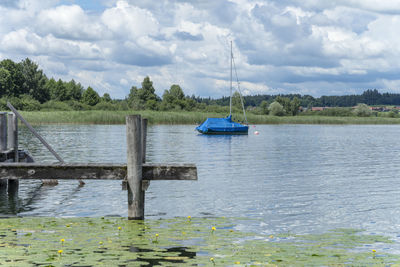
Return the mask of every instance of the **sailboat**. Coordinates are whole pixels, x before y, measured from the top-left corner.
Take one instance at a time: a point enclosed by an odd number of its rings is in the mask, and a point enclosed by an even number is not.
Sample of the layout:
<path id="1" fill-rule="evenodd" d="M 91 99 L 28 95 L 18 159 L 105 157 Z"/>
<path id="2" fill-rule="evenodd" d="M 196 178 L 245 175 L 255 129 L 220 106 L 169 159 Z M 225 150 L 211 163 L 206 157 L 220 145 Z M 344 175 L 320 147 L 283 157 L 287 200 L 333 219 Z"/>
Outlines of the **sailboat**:
<path id="1" fill-rule="evenodd" d="M 244 107 L 243 98 L 240 92 L 239 82 L 237 77 L 236 66 L 235 71 L 239 93 L 242 105 L 245 122 L 247 124 L 242 124 L 238 122 L 232 121 L 232 68 L 234 64 L 235 66 L 234 60 L 232 49 L 232 42 L 231 42 L 230 65 L 230 112 L 228 116 L 224 118 L 208 118 L 200 125 L 196 127 L 197 131 L 203 134 L 248 134 L 248 129 L 247 120 Z"/>

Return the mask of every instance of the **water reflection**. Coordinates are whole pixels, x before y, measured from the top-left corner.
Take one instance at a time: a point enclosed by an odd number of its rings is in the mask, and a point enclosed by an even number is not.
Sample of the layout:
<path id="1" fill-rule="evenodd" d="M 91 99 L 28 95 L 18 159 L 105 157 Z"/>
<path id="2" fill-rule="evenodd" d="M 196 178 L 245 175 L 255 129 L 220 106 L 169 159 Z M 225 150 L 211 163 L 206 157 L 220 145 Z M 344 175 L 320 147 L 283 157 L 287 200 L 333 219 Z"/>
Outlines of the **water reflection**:
<path id="1" fill-rule="evenodd" d="M 22 197 L 19 196 L 19 186 L 10 186 L 10 184 L 6 187 L 0 187 L 0 217 L 7 217 L 27 212 L 34 211 L 38 205 L 41 205 L 41 201 L 45 201 L 50 193 L 58 189 L 54 188 L 55 185 L 45 185 L 40 181 L 39 181 L 29 183 L 29 190 L 23 189 L 24 193 Z M 68 190 L 68 194 L 65 194 L 58 204 L 63 204 L 81 189 L 81 187 L 78 183 L 75 189 Z"/>
<path id="2" fill-rule="evenodd" d="M 191 249 L 187 247 L 176 247 L 166 248 L 158 257 L 153 256 L 149 257 L 148 255 L 146 258 L 146 253 L 155 253 L 155 250 L 140 248 L 133 245 L 127 249 L 131 252 L 135 253 L 139 253 L 140 256 L 130 262 L 141 262 L 141 266 L 151 267 L 154 266 L 158 266 L 166 264 L 183 264 L 186 260 L 190 259 L 194 259 L 196 256 L 196 252 L 188 251 Z M 164 257 L 160 255 L 165 253 L 166 254 L 173 253 L 177 255 L 173 257 Z M 143 265 L 143 262 L 148 263 Z M 124 266 L 123 264 L 119 266 Z"/>

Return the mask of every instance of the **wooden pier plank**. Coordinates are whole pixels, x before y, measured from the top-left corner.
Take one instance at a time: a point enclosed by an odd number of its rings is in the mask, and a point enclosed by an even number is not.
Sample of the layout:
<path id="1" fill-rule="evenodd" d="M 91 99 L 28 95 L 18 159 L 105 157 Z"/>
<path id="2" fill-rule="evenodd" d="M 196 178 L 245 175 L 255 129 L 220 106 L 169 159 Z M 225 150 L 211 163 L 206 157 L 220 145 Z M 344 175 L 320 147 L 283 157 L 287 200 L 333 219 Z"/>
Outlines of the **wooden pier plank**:
<path id="1" fill-rule="evenodd" d="M 127 164 L 96 163 L 89 163 L 85 164 L 79 163 L 56 163 L 52 164 L 34 163 L 0 163 L 0 179 L 85 179 L 114 180 L 122 180 L 126 178 L 127 170 Z M 193 164 L 143 164 L 142 168 L 143 176 L 143 180 L 197 180 L 197 167 Z"/>
<path id="2" fill-rule="evenodd" d="M 143 164 L 143 180 L 197 180 L 197 170 L 196 165 L 192 164 Z"/>

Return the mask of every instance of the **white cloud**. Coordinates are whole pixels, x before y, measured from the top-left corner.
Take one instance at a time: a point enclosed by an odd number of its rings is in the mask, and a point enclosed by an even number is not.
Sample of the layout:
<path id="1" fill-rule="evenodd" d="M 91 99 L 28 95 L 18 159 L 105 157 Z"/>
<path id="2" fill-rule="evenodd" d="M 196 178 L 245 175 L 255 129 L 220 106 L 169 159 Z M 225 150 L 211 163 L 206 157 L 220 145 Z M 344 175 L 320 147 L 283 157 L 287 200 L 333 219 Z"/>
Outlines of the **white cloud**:
<path id="1" fill-rule="evenodd" d="M 29 54 L 36 54 L 38 49 L 37 44 L 40 43 L 40 39 L 41 39 L 37 34 L 33 34 L 29 32 L 25 29 L 19 29 L 21 30 L 14 31 L 7 34 L 3 37 L 1 41 L 1 46 L 4 48 L 2 49 L 18 52 Z"/>
<path id="2" fill-rule="evenodd" d="M 21 29 L 9 33 L 4 36 L 1 41 L 1 45 L 9 52 L 16 52 L 28 55 L 47 55 L 57 57 L 80 58 L 92 59 L 101 57 L 101 52 L 98 46 L 89 42 L 65 40 L 56 38 L 52 35 L 48 35 L 43 38 L 35 33 L 30 32 L 26 29 Z"/>
<path id="3" fill-rule="evenodd" d="M 159 95 L 173 83 L 179 83 L 187 94 L 217 97 L 228 94 L 229 74 L 229 41 L 234 40 L 234 53 L 240 81 L 244 91 L 249 94 L 276 93 L 307 93 L 317 95 L 352 92 L 365 88 L 399 87 L 397 74 L 400 68 L 400 37 L 397 32 L 400 27 L 400 2 L 389 0 L 342 0 L 328 1 L 304 0 L 260 1 L 256 0 L 154 1 L 121 0 L 117 1 L 103 0 L 101 8 L 88 10 L 77 1 L 46 0 L 42 1 L 28 0 L 11 1 L 5 0 L 0 2 L 0 58 L 11 58 L 17 61 L 27 57 L 37 61 L 48 75 L 68 80 L 72 78 L 86 86 L 92 85 L 100 93 L 109 92 L 112 97 L 124 98 L 132 85 L 139 86 L 144 77 L 149 75 L 153 81 Z"/>
<path id="4" fill-rule="evenodd" d="M 97 18 L 90 18 L 79 5 L 75 5 L 67 6 L 63 5 L 55 8 L 42 10 L 37 16 L 37 27 L 36 29 L 44 35 L 51 34 L 59 38 L 78 40 L 102 39 L 109 38 L 108 32 L 104 30 L 103 26 L 97 22 L 92 22 Z"/>
<path id="5" fill-rule="evenodd" d="M 133 40 L 137 38 L 142 36 L 157 35 L 159 30 L 159 26 L 157 20 L 153 17 L 152 13 L 148 11 L 129 4 L 125 1 L 118 1 L 116 6 L 108 9 L 103 13 L 101 17 L 101 21 L 113 32 L 116 37 Z"/>
<path id="6" fill-rule="evenodd" d="M 362 9 L 370 10 L 371 11 L 382 12 L 397 13 L 400 9 L 400 2 L 396 1 L 388 0 L 342 0 L 341 2 L 346 5 L 350 5 L 350 6 Z"/>
<path id="7" fill-rule="evenodd" d="M 43 9 L 45 9 L 53 6 L 59 3 L 59 0 L 39 0 L 41 1 L 33 0 L 15 0 L 16 4 L 20 9 L 30 11 L 28 12 L 35 13 Z"/>

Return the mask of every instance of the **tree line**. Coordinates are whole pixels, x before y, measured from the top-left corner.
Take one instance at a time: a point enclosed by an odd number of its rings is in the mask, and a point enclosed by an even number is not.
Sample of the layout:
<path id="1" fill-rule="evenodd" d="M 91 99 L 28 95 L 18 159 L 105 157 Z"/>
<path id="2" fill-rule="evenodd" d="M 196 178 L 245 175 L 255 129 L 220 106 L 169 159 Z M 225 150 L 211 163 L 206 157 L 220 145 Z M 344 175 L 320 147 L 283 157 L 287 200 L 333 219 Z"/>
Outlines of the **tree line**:
<path id="1" fill-rule="evenodd" d="M 145 77 L 140 88 L 132 86 L 128 95 L 123 99 L 111 99 L 110 95 L 106 93 L 101 96 L 91 87 L 84 88 L 81 84 L 74 81 L 64 81 L 60 79 L 48 78 L 35 62 L 27 58 L 18 63 L 8 59 L 0 61 L 0 110 L 5 110 L 7 101 L 11 102 L 17 108 L 23 110 L 88 110 L 92 109 L 111 110 L 141 110 L 145 109 L 165 111 L 174 110 L 220 112 L 226 112 L 229 107 L 229 95 L 216 99 L 193 96 L 187 96 L 179 85 L 175 84 L 166 89 L 161 97 L 156 94 L 150 77 Z M 375 89 L 369 89 L 358 95 L 330 96 L 323 96 L 316 98 L 310 95 L 291 94 L 281 95 L 262 95 L 244 96 L 243 101 L 246 109 L 250 112 L 261 114 L 286 115 L 297 115 L 300 106 L 311 108 L 316 106 L 331 107 L 351 107 L 363 103 L 370 105 L 400 105 L 400 94 L 390 93 L 380 93 Z M 240 111 L 242 107 L 242 101 L 238 92 L 234 92 L 232 99 L 234 111 Z"/>
<path id="2" fill-rule="evenodd" d="M 292 100 L 295 98 L 299 99 L 301 106 L 306 107 L 354 107 L 360 103 L 364 103 L 368 105 L 400 105 L 400 94 L 392 93 L 381 93 L 376 89 L 369 89 L 358 95 L 327 96 L 323 96 L 316 98 L 310 95 L 291 94 L 269 95 L 258 95 L 244 96 L 245 103 L 246 107 L 251 106 L 256 107 L 261 105 L 262 101 L 266 101 L 268 103 L 274 102 L 277 97 L 286 98 Z M 229 105 L 229 97 L 223 97 L 218 99 L 204 98 L 199 97 L 195 100 L 201 103 L 221 105 Z"/>

